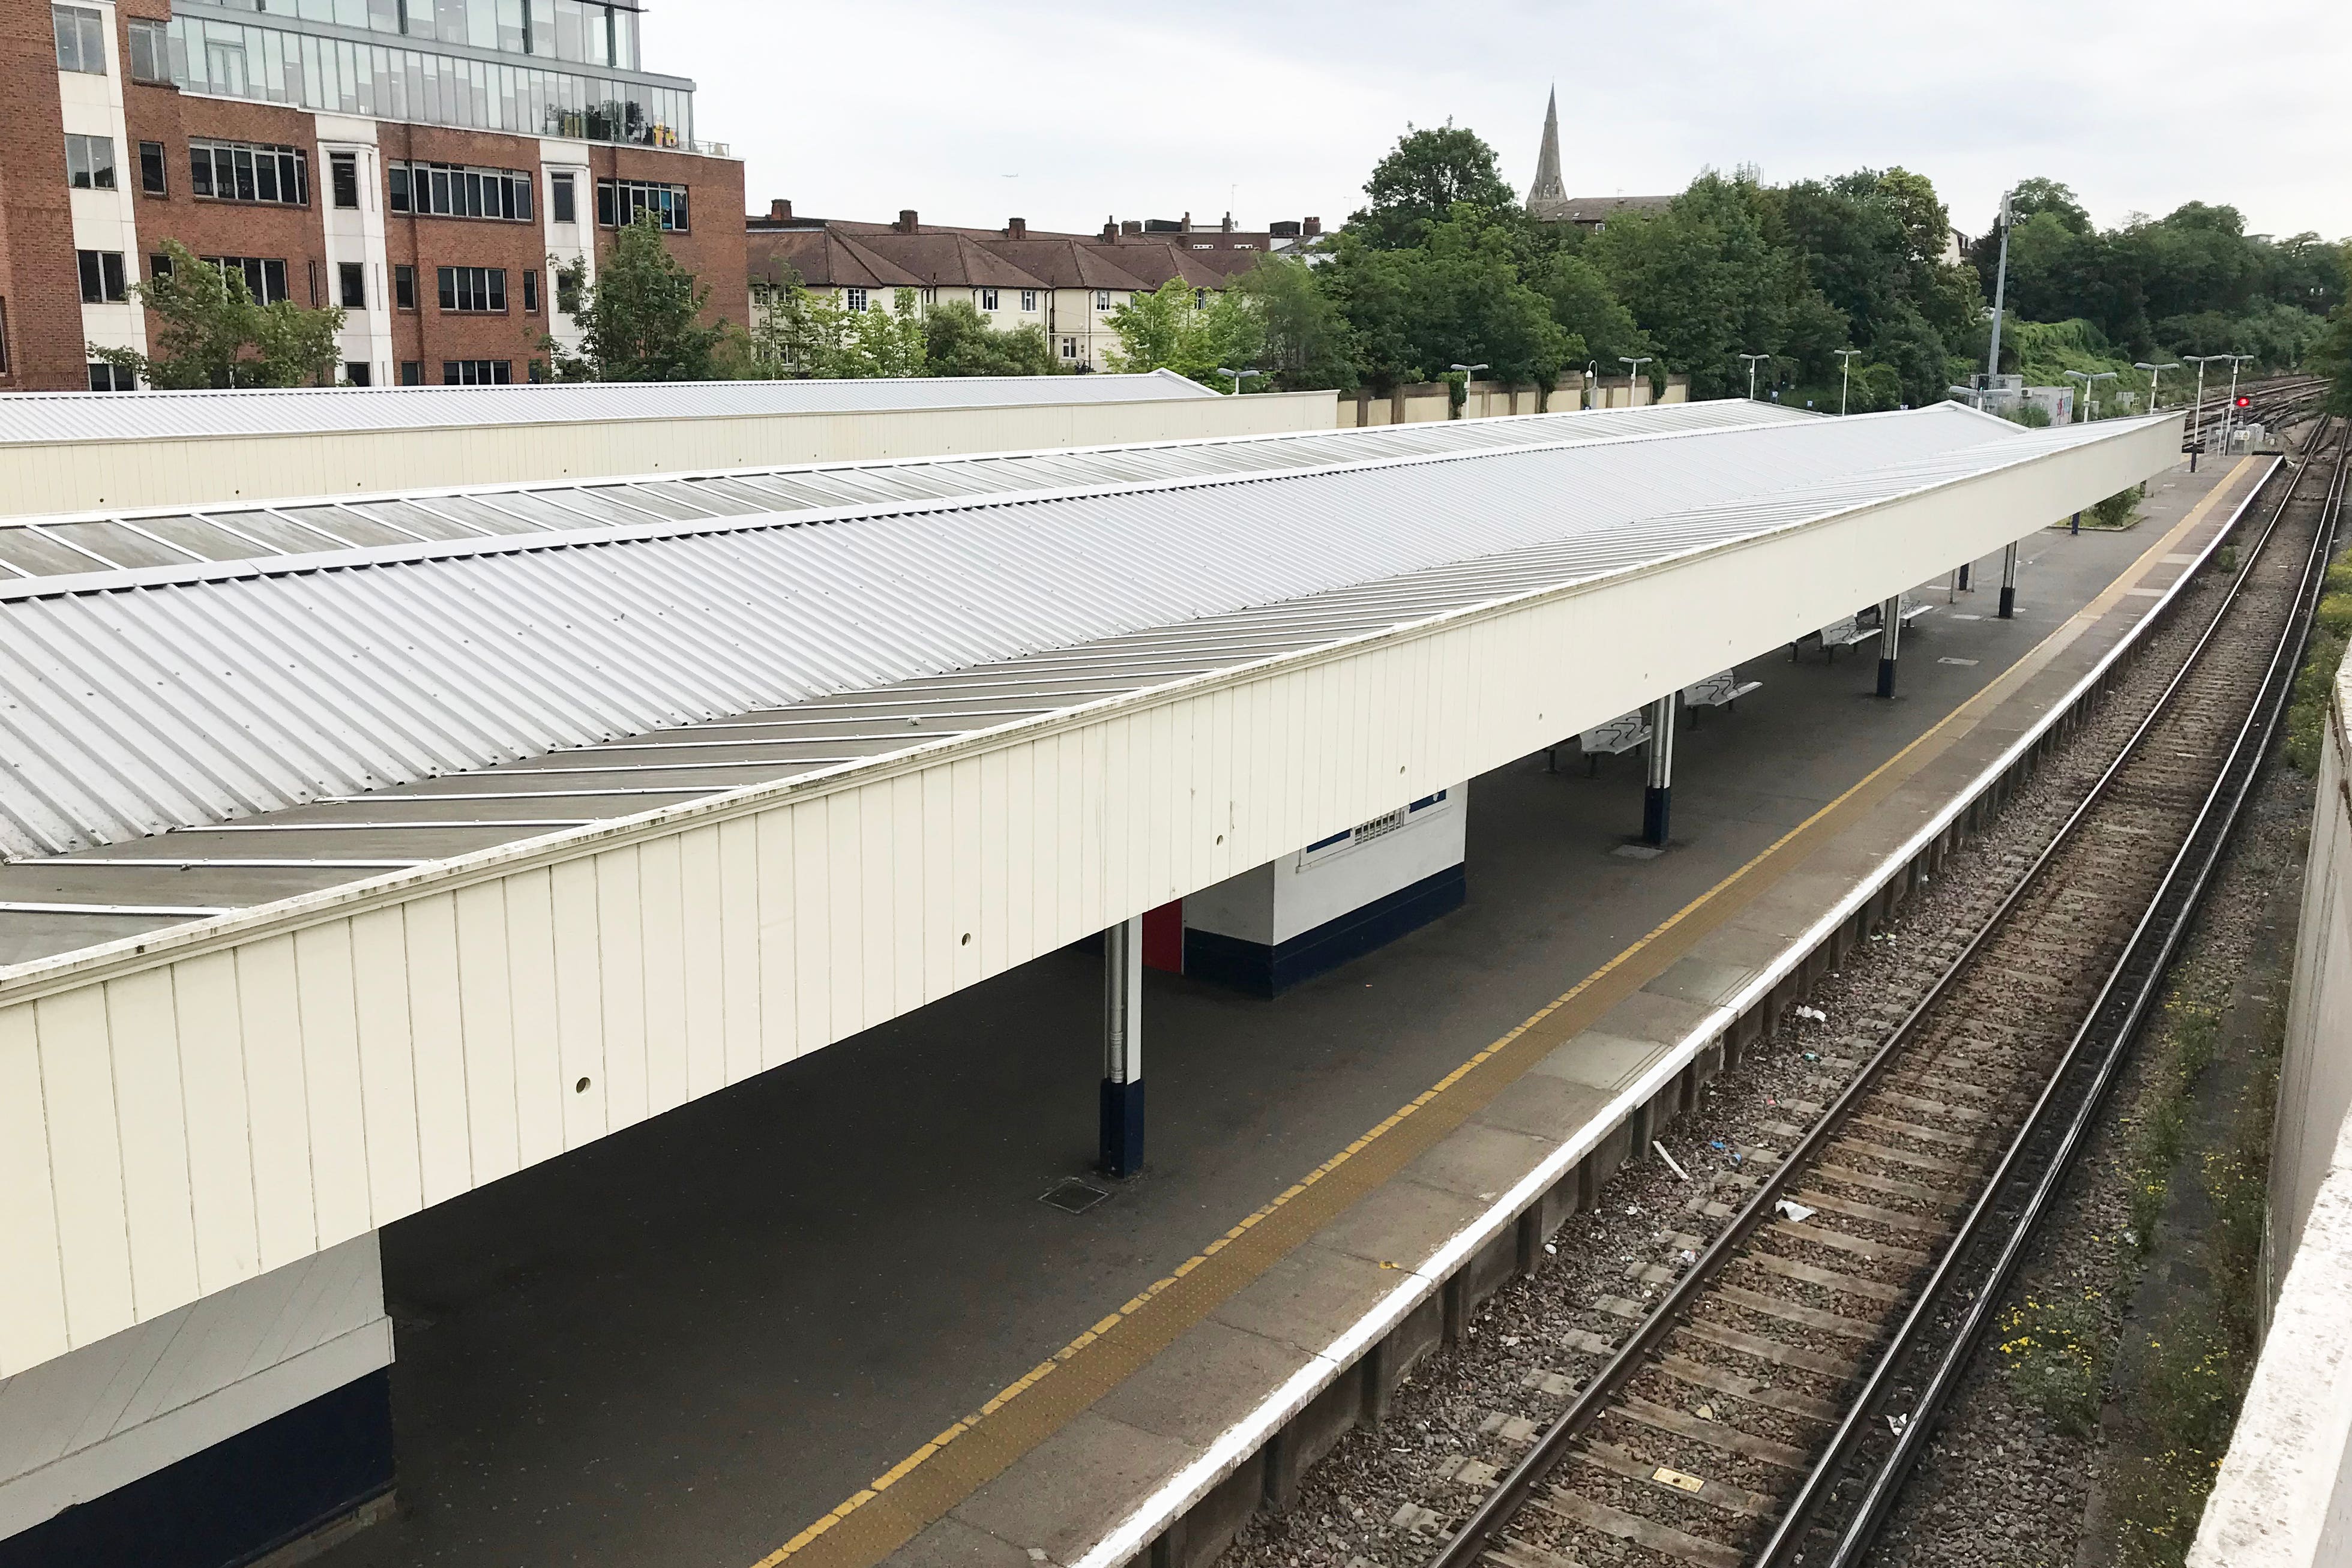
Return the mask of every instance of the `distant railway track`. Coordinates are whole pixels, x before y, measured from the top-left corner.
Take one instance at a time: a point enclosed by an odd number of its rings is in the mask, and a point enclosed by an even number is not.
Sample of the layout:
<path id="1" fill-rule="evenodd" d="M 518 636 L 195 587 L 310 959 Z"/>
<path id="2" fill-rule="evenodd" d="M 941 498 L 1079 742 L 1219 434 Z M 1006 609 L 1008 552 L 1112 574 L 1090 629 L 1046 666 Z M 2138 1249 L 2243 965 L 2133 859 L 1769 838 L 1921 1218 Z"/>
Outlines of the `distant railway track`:
<path id="1" fill-rule="evenodd" d="M 1655 1305 L 1604 1297 L 1625 1333 L 1613 1345 L 1585 1334 L 1574 1349 L 1606 1359 L 1580 1387 L 1554 1378 L 1568 1403 L 1431 1560 L 1430 1568 L 1687 1563 L 1707 1568 L 1849 1568 L 1861 1561 L 1998 1305 L 2022 1251 L 2085 1137 L 2208 882 L 2278 725 L 2346 490 L 2347 432 L 2330 421 L 2248 525 L 2242 565 L 2184 659 L 2141 684 L 2144 717 L 2040 850 L 2016 852 L 1994 873 L 2007 891 L 1988 921 L 1952 945 L 1948 965 L 1829 1106 L 1790 1107 L 1813 1120 L 1783 1155 L 1758 1151 L 1690 1206 L 1687 1268 L 1647 1271 L 1666 1291 Z M 1560 1346 L 1528 1345 L 1529 1387 Z"/>

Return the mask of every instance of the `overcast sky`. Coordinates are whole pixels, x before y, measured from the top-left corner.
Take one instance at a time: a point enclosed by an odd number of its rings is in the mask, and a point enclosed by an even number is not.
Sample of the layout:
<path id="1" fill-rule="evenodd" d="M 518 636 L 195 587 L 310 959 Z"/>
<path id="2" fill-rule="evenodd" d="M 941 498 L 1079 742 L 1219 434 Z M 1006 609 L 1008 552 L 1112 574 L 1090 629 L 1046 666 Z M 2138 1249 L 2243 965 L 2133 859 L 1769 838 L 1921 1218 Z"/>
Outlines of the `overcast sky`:
<path id="1" fill-rule="evenodd" d="M 1771 183 L 1895 163 L 1931 176 L 1964 232 L 1979 232 L 2005 184 L 2035 174 L 2071 183 L 2102 225 L 2195 199 L 2237 204 L 2253 232 L 2352 234 L 2352 120 L 2341 85 L 2352 78 L 2352 5 L 2344 0 L 2265 0 L 2261 5 L 2178 0 L 1978 0 L 1960 5 L 1817 0 L 1193 0 L 1146 5 L 1070 0 L 649 0 L 647 64 L 698 79 L 698 133 L 746 159 L 748 206 L 787 196 L 803 214 L 886 219 L 910 206 L 930 221 L 993 226 L 1017 214 L 1037 227 L 1093 229 L 1107 216 L 1217 218 L 1230 206 L 1244 227 L 1314 214 L 1334 225 L 1359 204 L 1365 174 L 1408 122 L 1467 124 L 1500 151 L 1505 175 L 1523 193 L 1534 166 L 1546 90 L 1561 90 L 1565 179 L 1571 195 L 1676 191 L 1701 169 L 1754 163 Z"/>

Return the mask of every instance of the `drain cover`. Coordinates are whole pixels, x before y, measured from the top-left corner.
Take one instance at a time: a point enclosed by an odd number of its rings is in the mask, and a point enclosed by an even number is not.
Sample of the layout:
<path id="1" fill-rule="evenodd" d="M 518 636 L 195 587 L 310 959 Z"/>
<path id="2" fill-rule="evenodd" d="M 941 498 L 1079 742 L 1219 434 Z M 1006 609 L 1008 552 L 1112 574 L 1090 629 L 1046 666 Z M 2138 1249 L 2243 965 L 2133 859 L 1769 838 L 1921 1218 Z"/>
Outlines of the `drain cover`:
<path id="1" fill-rule="evenodd" d="M 1041 1202 L 1074 1215 L 1085 1212 L 1108 1197 L 1108 1193 L 1076 1178 L 1065 1178 L 1039 1197 Z"/>

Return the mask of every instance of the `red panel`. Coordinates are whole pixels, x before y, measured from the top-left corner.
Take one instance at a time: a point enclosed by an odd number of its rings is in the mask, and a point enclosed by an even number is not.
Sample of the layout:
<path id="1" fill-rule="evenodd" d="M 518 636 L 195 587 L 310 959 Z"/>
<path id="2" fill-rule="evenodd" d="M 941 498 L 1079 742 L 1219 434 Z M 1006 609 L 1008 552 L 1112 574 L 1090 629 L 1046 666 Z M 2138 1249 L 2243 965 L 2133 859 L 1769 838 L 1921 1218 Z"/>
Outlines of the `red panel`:
<path id="1" fill-rule="evenodd" d="M 1181 974 L 1183 936 L 1182 900 L 1178 900 L 1147 912 L 1143 917 L 1142 961 L 1146 967 Z"/>

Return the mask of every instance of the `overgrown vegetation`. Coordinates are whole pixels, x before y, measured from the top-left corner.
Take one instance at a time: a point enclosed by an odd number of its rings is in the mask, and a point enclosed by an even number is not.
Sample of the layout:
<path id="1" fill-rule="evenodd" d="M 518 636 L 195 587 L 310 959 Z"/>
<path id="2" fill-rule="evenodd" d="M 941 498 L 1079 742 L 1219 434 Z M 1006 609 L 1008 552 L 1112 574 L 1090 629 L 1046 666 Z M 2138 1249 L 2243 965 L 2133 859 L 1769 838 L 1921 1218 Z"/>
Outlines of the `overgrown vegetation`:
<path id="1" fill-rule="evenodd" d="M 130 288 L 144 308 L 153 352 L 89 345 L 90 359 L 132 372 L 142 385 L 167 391 L 331 384 L 339 358 L 338 338 L 346 317 L 340 308 L 311 309 L 283 300 L 263 305 L 254 299 L 242 271 L 216 267 L 197 257 L 176 241 L 166 239 L 162 251 L 169 265 Z"/>
<path id="2" fill-rule="evenodd" d="M 2136 485 L 2095 502 L 2089 509 L 2089 526 L 2104 529 L 2116 530 L 2128 527 L 2137 519 L 2137 509 L 2145 497 L 2145 485 Z"/>
<path id="3" fill-rule="evenodd" d="M 2080 1438 L 2094 1433 L 2106 1386 L 2113 1333 L 2103 1292 L 2084 1288 L 2078 1295 L 2030 1296 L 2002 1314 L 1998 1348 L 2005 1375 L 2018 1396 L 2042 1411 L 2062 1429 Z"/>
<path id="4" fill-rule="evenodd" d="M 2326 727 L 2337 673 L 2352 643 L 2352 562 L 2337 562 L 2326 574 L 2303 663 L 2294 685 L 2286 719 L 2285 753 L 2289 763 L 2306 777 L 2316 777 L 2322 754 Z"/>
<path id="5" fill-rule="evenodd" d="M 2118 1355 L 2112 1399 L 2120 1422 L 2107 1456 L 2121 1561 L 2134 1568 L 2179 1568 L 2185 1559 L 2255 1360 L 2273 1110 L 2284 1031 L 2284 1001 L 2271 1005 L 2247 1058 L 2230 1064 L 2235 1080 L 2219 1087 L 2234 1097 L 2218 1115 L 2196 1116 L 2200 1094 L 2210 1103 L 2216 1090 L 2205 1082 L 2221 1055 L 2225 993 L 2221 977 L 2193 967 L 2177 980 L 2159 1028 L 2161 1054 L 2134 1122 L 2126 1167 L 2131 1184 L 2132 1232 L 2126 1262 L 2146 1264 L 2168 1252 L 2175 1288 L 2153 1322 L 2133 1324 Z"/>

